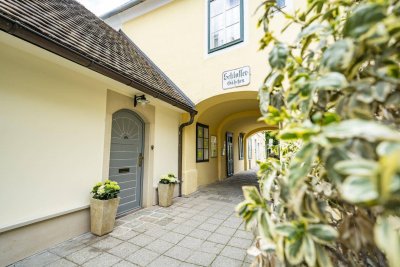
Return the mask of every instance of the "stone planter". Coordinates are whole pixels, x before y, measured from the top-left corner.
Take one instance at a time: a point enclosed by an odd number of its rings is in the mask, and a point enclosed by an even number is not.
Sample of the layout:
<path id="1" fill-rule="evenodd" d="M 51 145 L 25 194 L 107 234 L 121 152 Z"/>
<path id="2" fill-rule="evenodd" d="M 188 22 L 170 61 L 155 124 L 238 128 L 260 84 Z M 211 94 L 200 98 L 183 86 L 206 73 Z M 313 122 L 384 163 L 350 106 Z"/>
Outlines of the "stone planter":
<path id="1" fill-rule="evenodd" d="M 164 207 L 168 207 L 172 205 L 172 200 L 175 186 L 176 185 L 172 183 L 168 184 L 163 184 L 159 183 L 158 187 L 159 205 L 160 206 Z"/>
<path id="2" fill-rule="evenodd" d="M 120 199 L 120 197 L 108 200 L 102 200 L 91 198 L 90 205 L 91 227 L 91 232 L 96 235 L 101 236 L 111 232 L 113 230 L 117 211 Z"/>

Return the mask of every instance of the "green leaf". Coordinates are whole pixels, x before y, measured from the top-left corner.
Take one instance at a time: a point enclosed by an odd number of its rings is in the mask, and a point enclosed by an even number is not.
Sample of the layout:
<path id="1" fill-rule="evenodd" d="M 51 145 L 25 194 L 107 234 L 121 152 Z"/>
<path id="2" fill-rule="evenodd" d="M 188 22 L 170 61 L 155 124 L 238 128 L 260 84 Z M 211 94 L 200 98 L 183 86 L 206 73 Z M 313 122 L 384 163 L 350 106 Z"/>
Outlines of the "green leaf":
<path id="1" fill-rule="evenodd" d="M 304 238 L 304 246 L 305 256 L 305 260 L 308 266 L 315 266 L 317 256 L 316 254 L 316 250 L 314 242 L 310 236 L 308 235 L 307 234 Z"/>
<path id="2" fill-rule="evenodd" d="M 340 189 L 343 198 L 350 202 L 355 203 L 360 203 L 373 201 L 378 199 L 379 195 L 376 186 L 370 178 L 359 176 L 349 176 L 343 183 Z"/>
<path id="3" fill-rule="evenodd" d="M 356 176 L 371 177 L 375 175 L 379 169 L 378 163 L 374 161 L 370 160 L 358 159 L 351 159 L 349 160 L 341 161 L 336 163 L 334 167 L 336 171 L 337 171 L 342 174 L 349 176 L 350 175 Z"/>
<path id="4" fill-rule="evenodd" d="M 397 266 L 400 262 L 400 237 L 399 226 L 400 224 L 399 217 L 390 217 L 392 218 L 379 217 L 375 226 L 374 231 L 374 235 L 375 241 L 377 245 L 385 254 L 389 264 L 389 266 L 393 267 Z"/>
<path id="5" fill-rule="evenodd" d="M 301 31 L 298 36 L 298 40 L 303 39 L 315 34 L 326 32 L 329 29 L 325 26 L 320 24 L 315 23 L 308 26 Z"/>
<path id="6" fill-rule="evenodd" d="M 298 152 L 297 152 L 295 157 L 293 158 L 289 167 L 289 173 L 288 177 L 290 185 L 292 188 L 297 186 L 303 179 L 305 179 L 310 170 L 315 159 L 318 151 L 318 146 L 312 143 L 308 143 Z"/>
<path id="7" fill-rule="evenodd" d="M 264 205 L 264 200 L 261 196 L 256 186 L 243 186 L 242 188 L 245 199 L 251 203 L 253 203 L 257 205 Z"/>
<path id="8" fill-rule="evenodd" d="M 325 51 L 322 57 L 322 61 L 321 62 L 323 67 L 330 71 L 339 71 L 344 70 L 348 68 L 352 62 L 354 58 L 354 45 L 352 40 L 348 38 L 340 40 L 335 43 Z"/>
<path id="9" fill-rule="evenodd" d="M 288 49 L 286 45 L 281 43 L 279 43 L 275 45 L 272 50 L 269 54 L 269 62 L 271 67 L 281 69 L 285 67 L 288 55 Z"/>
<path id="10" fill-rule="evenodd" d="M 322 224 L 312 224 L 308 226 L 307 231 L 315 242 L 322 244 L 329 244 L 334 241 L 338 238 L 338 232 L 332 227 L 328 225 Z"/>
<path id="11" fill-rule="evenodd" d="M 323 130 L 324 135 L 329 138 L 339 139 L 358 138 L 367 139 L 365 140 L 373 142 L 376 141 L 400 141 L 400 134 L 399 132 L 377 122 L 365 120 L 355 119 L 346 120 L 336 124 L 331 124 L 325 127 Z"/>
<path id="12" fill-rule="evenodd" d="M 351 36 L 349 37 L 357 38 L 368 31 L 373 25 L 385 18 L 385 13 L 382 5 L 369 3 L 370 4 L 362 4 L 356 7 L 353 13 L 347 20 L 344 27 L 343 32 L 345 37 Z"/>
<path id="13" fill-rule="evenodd" d="M 292 241 L 288 241 L 286 238 L 285 249 L 285 254 L 290 264 L 295 265 L 300 264 L 303 260 L 305 251 L 304 246 L 305 248 L 302 235 L 301 237 Z"/>
<path id="14" fill-rule="evenodd" d="M 289 237 L 289 238 L 295 235 L 297 230 L 297 229 L 293 224 L 287 223 L 282 223 L 280 224 L 275 226 L 274 231 L 279 235 L 286 236 L 284 237 Z"/>
<path id="15" fill-rule="evenodd" d="M 319 266 L 324 267 L 333 267 L 332 261 L 331 260 L 328 254 L 325 249 L 321 246 L 320 245 L 316 245 L 316 249 L 317 261 L 319 265 Z"/>
<path id="16" fill-rule="evenodd" d="M 313 87 L 318 90 L 338 90 L 347 87 L 348 83 L 345 76 L 342 74 L 338 72 L 331 72 L 324 75 L 319 79 L 313 83 Z"/>

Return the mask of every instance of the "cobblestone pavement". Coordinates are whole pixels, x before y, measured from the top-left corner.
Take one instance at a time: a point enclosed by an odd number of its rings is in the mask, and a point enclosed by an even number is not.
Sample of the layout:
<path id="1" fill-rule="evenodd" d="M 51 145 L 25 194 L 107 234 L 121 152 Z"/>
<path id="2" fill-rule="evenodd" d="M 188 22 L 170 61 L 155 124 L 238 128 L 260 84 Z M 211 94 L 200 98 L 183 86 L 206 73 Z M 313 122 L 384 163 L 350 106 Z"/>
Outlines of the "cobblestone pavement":
<path id="1" fill-rule="evenodd" d="M 245 230 L 241 219 L 234 212 L 235 205 L 243 199 L 241 189 L 241 185 L 256 184 L 255 172 L 242 172 L 222 182 L 200 188 L 198 192 L 186 197 L 174 199 L 174 204 L 166 209 L 158 206 L 147 208 L 121 218 L 116 221 L 116 226 L 113 232 L 103 237 L 98 237 L 88 233 L 62 243 L 57 246 L 16 263 L 13 266 L 119 266 L 142 266 L 161 267 L 188 266 L 213 266 L 234 267 L 249 266 L 252 260 L 246 253 L 246 249 L 253 243 L 253 235 Z"/>

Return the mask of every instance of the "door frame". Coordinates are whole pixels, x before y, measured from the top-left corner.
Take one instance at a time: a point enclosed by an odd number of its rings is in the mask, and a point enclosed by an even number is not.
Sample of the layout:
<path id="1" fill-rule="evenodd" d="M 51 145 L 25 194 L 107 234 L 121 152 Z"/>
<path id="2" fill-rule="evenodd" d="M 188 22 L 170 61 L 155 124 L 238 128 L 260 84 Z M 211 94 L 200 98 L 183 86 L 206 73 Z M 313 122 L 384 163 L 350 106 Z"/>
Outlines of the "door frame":
<path id="1" fill-rule="evenodd" d="M 233 149 L 234 151 L 233 140 L 233 133 L 231 132 L 226 132 L 225 136 L 226 150 L 226 173 L 227 177 L 229 177 L 233 176 L 234 172 L 234 156 Z M 231 153 L 232 167 L 232 174 L 229 173 L 229 167 L 228 150 L 228 137 L 230 137 L 232 141 Z"/>
<path id="2" fill-rule="evenodd" d="M 143 156 L 144 158 L 144 154 L 145 138 L 145 123 L 141 116 L 134 111 L 130 110 L 131 109 L 122 108 L 112 113 L 111 122 L 111 133 L 112 131 L 112 124 L 114 115 L 119 112 L 125 111 L 131 114 L 139 120 L 142 126 L 142 132 L 141 130 L 142 138 L 142 144 L 140 152 Z M 139 182 L 140 190 L 141 188 L 140 193 L 138 201 L 139 205 L 137 208 L 131 209 L 122 213 L 116 215 L 117 218 L 119 218 L 143 208 L 143 195 L 144 187 L 143 189 L 144 179 L 144 163 L 142 163 L 142 166 L 140 172 L 140 176 L 141 178 Z M 109 151 L 110 155 L 109 162 L 111 159 L 111 155 L 112 135 L 110 135 L 110 146 Z M 108 167 L 108 173 L 110 169 L 110 164 Z M 142 160 L 144 161 L 146 159 L 145 158 Z"/>

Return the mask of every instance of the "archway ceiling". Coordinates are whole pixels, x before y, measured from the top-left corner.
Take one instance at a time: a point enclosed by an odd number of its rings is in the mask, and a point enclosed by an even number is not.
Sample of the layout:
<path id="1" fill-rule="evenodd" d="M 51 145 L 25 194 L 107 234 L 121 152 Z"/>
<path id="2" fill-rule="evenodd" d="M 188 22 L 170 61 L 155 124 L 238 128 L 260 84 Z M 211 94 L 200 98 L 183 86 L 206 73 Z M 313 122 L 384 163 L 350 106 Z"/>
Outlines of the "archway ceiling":
<path id="1" fill-rule="evenodd" d="M 253 111 L 257 113 L 257 118 L 261 116 L 259 112 L 259 104 L 257 99 L 239 99 L 237 100 L 227 101 L 215 105 L 209 108 L 202 113 L 198 118 L 198 122 L 207 124 L 212 125 L 219 125 L 224 119 L 233 114 L 249 111 Z"/>

